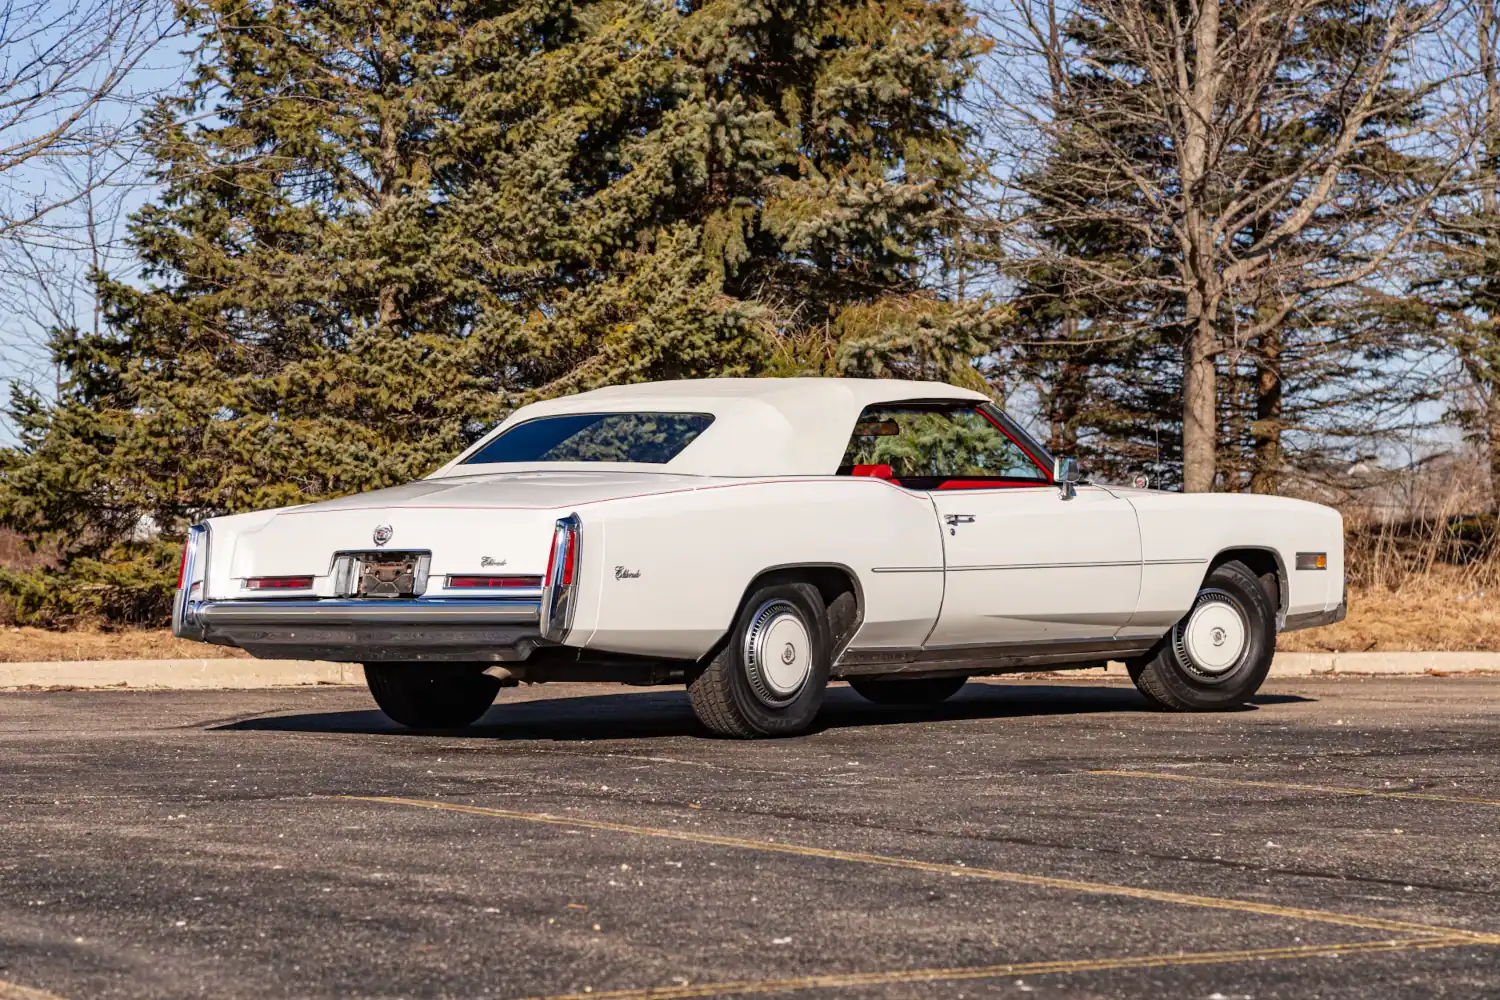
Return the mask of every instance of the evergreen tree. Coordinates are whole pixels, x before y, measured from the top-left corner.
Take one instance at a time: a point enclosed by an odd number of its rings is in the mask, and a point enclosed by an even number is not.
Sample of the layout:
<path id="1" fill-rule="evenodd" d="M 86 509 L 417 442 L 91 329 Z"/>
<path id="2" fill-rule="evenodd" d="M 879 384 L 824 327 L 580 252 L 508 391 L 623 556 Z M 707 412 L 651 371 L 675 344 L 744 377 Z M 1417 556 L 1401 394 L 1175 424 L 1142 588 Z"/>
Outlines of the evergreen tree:
<path id="1" fill-rule="evenodd" d="M 520 401 L 623 381 L 759 372 L 783 345 L 923 298 L 920 277 L 952 192 L 979 174 L 968 127 L 946 112 L 982 45 L 957 0 L 734 0 L 680 4 L 602 0 L 433 0 L 374 7 L 349 0 L 185 0 L 180 12 L 203 41 L 191 87 L 155 110 L 144 131 L 162 193 L 134 219 L 130 239 L 144 266 L 144 288 L 98 276 L 109 327 L 99 336 L 59 330 L 53 348 L 66 380 L 55 404 L 22 395 L 12 403 L 22 442 L 1 458 L 0 522 L 61 551 L 60 570 L 9 582 L 26 615 L 160 619 L 171 587 L 171 555 L 184 522 L 216 513 L 303 502 L 409 480 L 434 468 Z"/>

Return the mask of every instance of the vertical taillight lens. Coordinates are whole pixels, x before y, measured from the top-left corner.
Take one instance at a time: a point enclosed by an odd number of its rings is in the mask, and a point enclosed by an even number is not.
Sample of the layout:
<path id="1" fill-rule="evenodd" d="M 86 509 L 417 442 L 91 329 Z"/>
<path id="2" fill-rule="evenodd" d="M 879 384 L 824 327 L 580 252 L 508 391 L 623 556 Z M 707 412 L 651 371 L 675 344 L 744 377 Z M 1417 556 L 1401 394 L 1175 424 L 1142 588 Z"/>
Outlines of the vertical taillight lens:
<path id="1" fill-rule="evenodd" d="M 580 566 L 581 522 L 575 513 L 556 521 L 546 576 L 543 603 L 541 611 L 541 629 L 545 637 L 560 641 L 565 636 L 571 625 Z"/>
<path id="2" fill-rule="evenodd" d="M 577 558 L 577 531 L 569 531 L 564 548 L 563 565 L 559 581 L 560 585 L 569 587 L 574 585 L 575 581 Z"/>

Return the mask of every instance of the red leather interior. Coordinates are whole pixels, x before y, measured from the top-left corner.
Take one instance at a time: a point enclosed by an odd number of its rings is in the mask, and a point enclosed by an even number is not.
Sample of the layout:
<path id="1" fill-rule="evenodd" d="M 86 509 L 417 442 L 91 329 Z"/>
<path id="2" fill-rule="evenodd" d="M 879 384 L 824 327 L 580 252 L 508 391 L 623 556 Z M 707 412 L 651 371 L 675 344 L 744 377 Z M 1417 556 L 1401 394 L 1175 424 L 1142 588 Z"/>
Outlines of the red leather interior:
<path id="1" fill-rule="evenodd" d="M 888 464 L 857 464 L 852 467 L 851 475 L 888 479 L 893 478 L 893 468 Z"/>

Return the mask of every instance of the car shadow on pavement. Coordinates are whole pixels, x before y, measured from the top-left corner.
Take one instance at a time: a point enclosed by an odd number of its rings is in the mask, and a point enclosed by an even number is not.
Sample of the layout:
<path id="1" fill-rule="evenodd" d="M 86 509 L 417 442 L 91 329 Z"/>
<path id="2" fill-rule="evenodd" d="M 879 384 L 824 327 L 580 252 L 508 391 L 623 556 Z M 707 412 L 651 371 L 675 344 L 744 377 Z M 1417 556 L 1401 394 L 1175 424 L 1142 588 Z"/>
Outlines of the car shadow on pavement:
<path id="1" fill-rule="evenodd" d="M 265 716 L 208 727 L 217 731 L 384 734 L 418 737 L 435 734 L 513 741 L 585 741 L 709 735 L 693 716 L 685 692 L 679 688 L 500 702 L 473 726 L 455 730 L 414 730 L 399 726 L 377 710 L 328 712 Z M 1153 715 L 1154 709 L 1134 688 L 1006 684 L 970 684 L 952 699 L 932 707 L 876 706 L 842 685 L 831 689 L 812 732 L 851 727 L 1127 712 Z M 1237 711 L 1254 711 L 1260 705 L 1315 701 L 1300 695 L 1261 694 Z"/>

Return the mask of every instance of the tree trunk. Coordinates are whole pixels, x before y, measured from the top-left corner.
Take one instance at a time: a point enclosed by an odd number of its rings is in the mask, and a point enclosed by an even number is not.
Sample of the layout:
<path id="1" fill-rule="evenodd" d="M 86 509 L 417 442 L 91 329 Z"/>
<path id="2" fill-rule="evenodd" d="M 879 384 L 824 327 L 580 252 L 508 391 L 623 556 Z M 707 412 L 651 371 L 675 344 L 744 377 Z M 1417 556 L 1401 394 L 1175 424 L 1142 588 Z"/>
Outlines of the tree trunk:
<path id="1" fill-rule="evenodd" d="M 1256 405 L 1256 419 L 1252 429 L 1254 464 L 1250 486 L 1252 493 L 1273 494 L 1279 492 L 1282 461 L 1282 431 L 1281 422 L 1283 394 L 1281 353 L 1282 349 L 1281 330 L 1274 327 L 1261 336 L 1260 363 L 1257 382 Z"/>
<path id="2" fill-rule="evenodd" d="M 1220 6 L 1218 0 L 1202 0 L 1192 32 L 1193 78 L 1187 106 L 1182 113 L 1185 136 L 1180 164 L 1186 240 L 1183 278 L 1188 282 L 1183 387 L 1183 485 L 1186 492 L 1212 492 L 1216 470 L 1217 407 L 1215 362 L 1218 344 L 1215 315 L 1218 299 L 1213 273 L 1214 259 L 1209 221 L 1205 211 L 1209 148 L 1209 123 L 1213 120 L 1219 82 L 1219 67 L 1217 63 Z"/>
<path id="3" fill-rule="evenodd" d="M 379 144 L 376 180 L 380 210 L 391 210 L 402 194 L 403 170 L 400 146 L 400 135 L 405 123 L 406 112 L 393 97 L 399 93 L 401 67 L 398 54 L 391 52 L 383 30 L 377 42 L 375 55 L 380 74 L 381 96 L 379 111 Z M 378 293 L 377 326 L 390 333 L 400 320 L 397 283 L 383 274 Z"/>
<path id="4" fill-rule="evenodd" d="M 1497 387 L 1493 384 L 1480 388 L 1480 393 L 1485 409 L 1485 439 L 1488 463 L 1488 476 L 1491 489 L 1490 513 L 1500 514 L 1500 392 L 1496 391 Z"/>
<path id="5" fill-rule="evenodd" d="M 1190 328 L 1184 347 L 1183 406 L 1183 485 L 1186 492 L 1209 492 L 1213 490 L 1216 470 L 1217 418 L 1217 387 L 1215 363 L 1217 340 L 1213 322 L 1200 305 L 1195 307 L 1190 303 L 1189 314 L 1198 313 L 1196 321 Z M 1191 298 L 1202 298 L 1197 292 Z"/>
<path id="6" fill-rule="evenodd" d="M 1059 331 L 1063 354 L 1050 392 L 1048 411 L 1049 433 L 1048 448 L 1055 455 L 1076 456 L 1078 421 L 1087 390 L 1088 365 L 1075 358 L 1073 345 L 1077 337 L 1078 322 L 1074 317 L 1063 321 Z"/>
<path id="7" fill-rule="evenodd" d="M 1496 0 L 1484 0 L 1479 5 L 1478 15 L 1479 27 L 1478 33 L 1480 69 L 1484 84 L 1483 134 L 1480 190 L 1483 210 L 1492 224 L 1500 210 L 1500 199 L 1497 195 L 1497 172 L 1500 168 L 1500 89 L 1500 75 L 1493 43 L 1496 17 Z M 1476 377 L 1476 387 L 1485 406 L 1486 434 L 1491 490 L 1491 512 L 1500 513 L 1500 384 L 1496 383 L 1494 366 L 1486 364 L 1473 366 L 1472 371 L 1480 371 L 1489 378 Z M 1486 246 L 1485 257 L 1493 258 L 1496 247 Z M 1493 322 L 1493 314 L 1485 317 Z"/>

